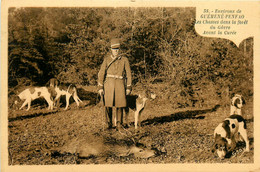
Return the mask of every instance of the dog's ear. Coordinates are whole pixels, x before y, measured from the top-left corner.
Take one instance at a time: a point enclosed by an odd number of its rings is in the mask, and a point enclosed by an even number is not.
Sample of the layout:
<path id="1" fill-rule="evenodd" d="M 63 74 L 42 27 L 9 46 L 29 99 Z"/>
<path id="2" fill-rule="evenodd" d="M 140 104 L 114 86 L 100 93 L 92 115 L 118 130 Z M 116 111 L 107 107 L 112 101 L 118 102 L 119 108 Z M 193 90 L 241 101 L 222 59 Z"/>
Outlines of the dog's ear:
<path id="1" fill-rule="evenodd" d="M 231 145 L 228 145 L 227 141 L 225 144 L 225 146 L 227 151 L 230 152 L 234 150 L 236 146 L 236 142 L 234 141 L 232 141 Z"/>
<path id="2" fill-rule="evenodd" d="M 55 86 L 58 86 L 59 84 L 59 82 L 56 78 L 55 82 Z"/>
<path id="3" fill-rule="evenodd" d="M 20 109 L 19 108 L 18 106 L 19 106 L 21 102 L 20 98 L 16 95 L 13 99 L 12 102 L 13 100 L 11 107 L 12 108 L 16 110 Z"/>
<path id="4" fill-rule="evenodd" d="M 221 135 L 216 133 L 214 137 L 215 137 L 215 139 L 214 143 L 212 147 L 212 153 L 213 153 L 219 148 L 219 144 L 218 144 L 221 140 L 222 139 Z"/>
<path id="5" fill-rule="evenodd" d="M 214 143 L 212 147 L 212 150 L 211 150 L 213 154 L 216 150 L 217 148 L 218 150 L 218 144 Z"/>
<path id="6" fill-rule="evenodd" d="M 232 150 L 232 146 L 227 146 L 226 144 L 226 147 L 225 147 L 228 152 L 231 152 Z"/>

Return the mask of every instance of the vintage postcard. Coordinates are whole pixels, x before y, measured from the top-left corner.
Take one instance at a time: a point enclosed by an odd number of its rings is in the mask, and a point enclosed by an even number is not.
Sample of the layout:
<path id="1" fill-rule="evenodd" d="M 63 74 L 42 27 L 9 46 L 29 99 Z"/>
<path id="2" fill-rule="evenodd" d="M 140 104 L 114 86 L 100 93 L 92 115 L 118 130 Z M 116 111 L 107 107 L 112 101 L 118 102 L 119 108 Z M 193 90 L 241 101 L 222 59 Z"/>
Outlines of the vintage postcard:
<path id="1" fill-rule="evenodd" d="M 156 171 L 249 171 L 260 171 L 260 150 L 259 105 L 260 29 L 260 1 L 180 1 L 166 0 L 158 1 L 142 0 L 86 1 L 80 0 L 32 1 L 3 0 L 1 10 L 1 172 L 22 171 Z"/>

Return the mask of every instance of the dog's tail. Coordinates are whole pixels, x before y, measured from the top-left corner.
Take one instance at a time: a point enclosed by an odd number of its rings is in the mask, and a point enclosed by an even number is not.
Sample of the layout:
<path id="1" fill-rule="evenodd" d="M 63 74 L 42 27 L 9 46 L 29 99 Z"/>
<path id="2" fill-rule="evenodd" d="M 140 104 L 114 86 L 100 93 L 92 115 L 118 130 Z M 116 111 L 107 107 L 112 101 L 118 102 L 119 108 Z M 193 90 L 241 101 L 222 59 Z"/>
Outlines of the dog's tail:
<path id="1" fill-rule="evenodd" d="M 77 94 L 77 89 L 75 84 L 70 84 L 68 87 L 67 92 L 68 92 L 73 95 L 76 94 Z"/>
<path id="2" fill-rule="evenodd" d="M 76 85 L 72 84 L 70 84 L 67 91 L 68 93 L 69 91 L 70 95 L 71 93 L 77 103 L 78 101 L 81 102 L 83 101 L 78 97 L 77 92 L 77 90 Z"/>
<path id="3" fill-rule="evenodd" d="M 68 87 L 67 92 L 71 94 L 73 94 L 75 92 L 76 88 L 77 87 L 73 84 L 70 84 Z"/>

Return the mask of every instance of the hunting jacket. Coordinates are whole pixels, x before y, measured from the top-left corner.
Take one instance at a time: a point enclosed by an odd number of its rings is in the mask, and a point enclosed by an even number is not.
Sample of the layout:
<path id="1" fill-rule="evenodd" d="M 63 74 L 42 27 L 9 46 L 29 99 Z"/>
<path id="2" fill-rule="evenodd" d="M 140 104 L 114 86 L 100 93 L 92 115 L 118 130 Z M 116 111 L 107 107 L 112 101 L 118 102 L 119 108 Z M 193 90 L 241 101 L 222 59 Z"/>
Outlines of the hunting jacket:
<path id="1" fill-rule="evenodd" d="M 131 75 L 131 71 L 128 59 L 127 58 L 123 56 L 119 56 L 108 68 L 108 65 L 114 60 L 111 55 L 109 55 L 105 57 L 98 74 L 98 88 L 104 90 L 104 102 L 106 107 L 125 107 L 126 105 L 126 89 L 130 89 L 131 90 L 132 79 Z"/>

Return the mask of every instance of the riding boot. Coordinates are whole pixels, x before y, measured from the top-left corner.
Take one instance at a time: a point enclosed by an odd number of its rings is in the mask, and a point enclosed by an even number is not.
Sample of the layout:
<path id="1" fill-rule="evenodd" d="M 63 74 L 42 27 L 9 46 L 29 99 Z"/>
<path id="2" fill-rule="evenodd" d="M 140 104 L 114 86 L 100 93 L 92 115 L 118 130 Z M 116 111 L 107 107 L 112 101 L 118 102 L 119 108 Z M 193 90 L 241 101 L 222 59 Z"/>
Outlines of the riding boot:
<path id="1" fill-rule="evenodd" d="M 107 128 L 110 129 L 112 128 L 112 107 L 105 107 L 105 114 L 106 118 Z"/>
<path id="2" fill-rule="evenodd" d="M 116 127 L 119 132 L 122 128 L 122 120 L 123 112 L 123 108 L 116 108 L 117 122 L 116 124 L 118 125 Z"/>
<path id="3" fill-rule="evenodd" d="M 124 108 L 125 112 L 125 123 L 124 127 L 127 128 L 129 128 L 129 118 L 128 120 L 129 116 L 129 108 Z"/>

